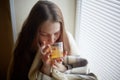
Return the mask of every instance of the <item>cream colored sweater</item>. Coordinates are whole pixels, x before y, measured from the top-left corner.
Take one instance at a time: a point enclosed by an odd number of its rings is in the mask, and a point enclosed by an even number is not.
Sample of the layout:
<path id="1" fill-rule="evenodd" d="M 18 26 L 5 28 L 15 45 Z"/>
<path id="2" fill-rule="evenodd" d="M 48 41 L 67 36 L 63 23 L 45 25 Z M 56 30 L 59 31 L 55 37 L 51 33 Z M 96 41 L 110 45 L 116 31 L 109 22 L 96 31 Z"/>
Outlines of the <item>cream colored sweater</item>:
<path id="1" fill-rule="evenodd" d="M 39 70 L 40 67 L 42 62 L 40 58 L 40 51 L 39 49 L 32 64 L 31 68 L 30 68 L 28 76 L 29 80 L 54 80 L 54 78 L 47 76 L 49 75 L 44 74 L 41 72 Z M 68 31 L 67 33 L 68 39 L 70 44 L 71 54 L 74 55 L 80 55 L 79 52 L 79 50 L 72 36 Z M 67 64 L 73 63 L 76 62 L 76 57 L 75 56 L 73 57 L 69 56 L 71 57 L 66 57 L 64 60 L 64 63 Z M 80 73 L 86 73 L 86 66 L 79 68 L 80 69 Z M 76 73 L 78 69 L 76 70 L 77 69 L 72 69 L 74 74 L 75 71 Z M 69 62 L 67 61 L 68 59 L 69 58 Z"/>

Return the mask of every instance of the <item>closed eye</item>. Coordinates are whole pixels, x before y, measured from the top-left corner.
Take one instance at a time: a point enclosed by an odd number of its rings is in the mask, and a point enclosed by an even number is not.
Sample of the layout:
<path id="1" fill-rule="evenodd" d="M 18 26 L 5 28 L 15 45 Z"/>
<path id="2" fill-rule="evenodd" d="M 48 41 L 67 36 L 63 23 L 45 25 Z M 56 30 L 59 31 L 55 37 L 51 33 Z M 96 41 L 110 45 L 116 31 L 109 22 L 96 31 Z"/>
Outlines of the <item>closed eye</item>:
<path id="1" fill-rule="evenodd" d="M 44 33 L 40 33 L 41 36 L 50 36 L 48 34 Z"/>
<path id="2" fill-rule="evenodd" d="M 59 35 L 60 33 L 60 31 L 59 31 L 55 33 L 55 35 Z"/>

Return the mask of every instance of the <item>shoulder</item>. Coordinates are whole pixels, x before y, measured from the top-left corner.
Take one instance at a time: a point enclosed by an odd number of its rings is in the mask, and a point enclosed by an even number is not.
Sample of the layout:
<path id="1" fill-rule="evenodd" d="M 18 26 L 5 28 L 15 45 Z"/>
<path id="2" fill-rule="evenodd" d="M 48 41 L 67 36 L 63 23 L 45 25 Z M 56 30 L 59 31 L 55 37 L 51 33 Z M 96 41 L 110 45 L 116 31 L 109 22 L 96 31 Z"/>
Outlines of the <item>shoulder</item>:
<path id="1" fill-rule="evenodd" d="M 68 39 L 70 47 L 70 53 L 73 55 L 78 55 L 79 53 L 78 45 L 77 45 L 75 40 L 73 36 L 70 32 L 66 31 L 66 32 Z"/>
<path id="2" fill-rule="evenodd" d="M 74 38 L 72 34 L 68 31 L 66 31 L 66 32 L 68 39 L 68 40 L 71 45 L 71 46 L 76 45 L 75 39 Z"/>
<path id="3" fill-rule="evenodd" d="M 74 38 L 73 35 L 68 31 L 66 31 L 66 32 L 68 39 L 68 40 L 72 40 L 73 42 Z"/>
<path id="4" fill-rule="evenodd" d="M 69 37 L 73 37 L 71 33 L 68 31 L 66 31 L 67 36 Z"/>

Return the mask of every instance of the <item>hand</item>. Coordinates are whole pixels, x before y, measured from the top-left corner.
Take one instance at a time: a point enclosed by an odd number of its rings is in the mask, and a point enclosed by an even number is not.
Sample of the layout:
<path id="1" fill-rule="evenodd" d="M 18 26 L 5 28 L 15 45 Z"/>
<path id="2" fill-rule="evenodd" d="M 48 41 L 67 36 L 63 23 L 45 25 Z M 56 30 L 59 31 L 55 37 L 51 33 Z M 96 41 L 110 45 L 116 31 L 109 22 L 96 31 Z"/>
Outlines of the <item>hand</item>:
<path id="1" fill-rule="evenodd" d="M 63 62 L 57 62 L 56 59 L 53 66 L 52 64 L 52 68 L 62 72 L 64 72 L 68 69 L 65 67 L 66 66 L 61 63 Z"/>
<path id="2" fill-rule="evenodd" d="M 55 59 L 52 66 L 53 68 L 58 70 L 62 72 L 64 72 L 68 69 L 67 68 L 66 66 L 62 64 L 63 60 L 63 57 L 68 56 L 67 55 L 67 51 L 66 50 L 63 54 L 63 56 L 62 58 Z"/>
<path id="3" fill-rule="evenodd" d="M 45 65 L 51 65 L 50 55 L 52 51 L 51 50 L 51 46 L 50 45 L 45 43 L 44 41 L 43 43 L 40 48 L 41 48 L 41 54 L 42 52 L 41 58 L 44 66 Z"/>
<path id="4" fill-rule="evenodd" d="M 41 50 L 41 54 L 42 52 L 41 57 L 43 64 L 41 70 L 41 72 L 46 73 L 44 74 L 50 75 L 51 63 L 50 55 L 51 53 L 51 49 L 49 48 L 51 48 L 49 44 L 47 45 L 44 41 L 43 44 L 40 46 L 39 47 Z"/>

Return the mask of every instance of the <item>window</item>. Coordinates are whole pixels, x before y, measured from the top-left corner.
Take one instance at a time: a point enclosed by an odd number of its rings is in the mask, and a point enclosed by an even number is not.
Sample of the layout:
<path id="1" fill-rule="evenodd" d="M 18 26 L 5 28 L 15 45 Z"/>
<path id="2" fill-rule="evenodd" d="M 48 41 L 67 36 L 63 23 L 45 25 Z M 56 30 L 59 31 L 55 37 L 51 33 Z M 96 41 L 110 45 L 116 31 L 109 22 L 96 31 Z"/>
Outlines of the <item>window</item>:
<path id="1" fill-rule="evenodd" d="M 76 32 L 75 36 L 76 40 L 79 45 L 80 51 L 81 56 L 87 58 L 89 62 L 90 71 L 96 74 L 97 75 L 99 80 L 119 80 L 120 78 L 120 1 L 118 0 L 77 0 L 77 6 L 76 29 L 75 33 Z"/>

